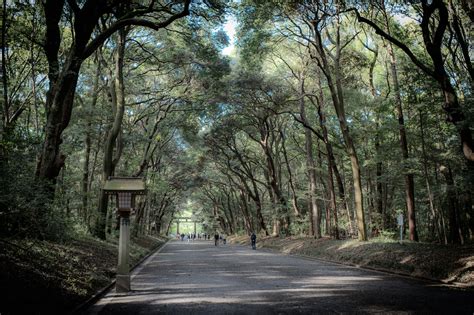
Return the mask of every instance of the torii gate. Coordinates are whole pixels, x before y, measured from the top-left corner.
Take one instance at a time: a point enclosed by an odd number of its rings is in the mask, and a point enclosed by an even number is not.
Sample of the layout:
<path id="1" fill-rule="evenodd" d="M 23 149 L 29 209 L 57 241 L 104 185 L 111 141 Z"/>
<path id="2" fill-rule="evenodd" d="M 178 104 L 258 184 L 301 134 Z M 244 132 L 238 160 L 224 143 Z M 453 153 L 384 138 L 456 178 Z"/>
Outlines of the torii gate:
<path id="1" fill-rule="evenodd" d="M 190 223 L 194 223 L 194 234 L 196 234 L 196 224 L 198 223 L 202 223 L 201 220 L 196 220 L 195 218 L 191 217 L 178 217 L 173 219 L 173 221 L 175 221 L 177 225 L 177 234 L 180 234 L 179 229 L 179 223 L 182 222 Z"/>

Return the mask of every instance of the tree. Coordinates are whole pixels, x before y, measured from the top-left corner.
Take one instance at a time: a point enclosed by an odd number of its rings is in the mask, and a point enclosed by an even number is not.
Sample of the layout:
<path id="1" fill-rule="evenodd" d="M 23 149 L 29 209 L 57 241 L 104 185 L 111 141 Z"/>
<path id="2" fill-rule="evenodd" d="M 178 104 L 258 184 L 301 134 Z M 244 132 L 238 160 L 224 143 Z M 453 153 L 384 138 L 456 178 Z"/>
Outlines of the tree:
<path id="1" fill-rule="evenodd" d="M 355 9 L 358 21 L 366 24 L 373 28 L 377 34 L 381 36 L 401 49 L 412 61 L 419 68 L 439 84 L 444 96 L 444 102 L 443 109 L 446 114 L 446 120 L 457 127 L 462 145 L 462 150 L 466 158 L 470 161 L 474 161 L 474 144 L 470 128 L 470 122 L 467 118 L 461 105 L 456 91 L 451 82 L 451 78 L 445 67 L 445 58 L 442 52 L 443 44 L 450 18 L 448 8 L 443 0 L 436 0 L 432 1 L 424 0 L 421 3 L 421 21 L 419 25 L 421 30 L 425 49 L 431 60 L 432 65 L 428 64 L 414 54 L 414 52 L 405 44 L 385 31 L 375 22 L 363 16 Z M 471 59 L 469 53 L 465 48 L 467 44 L 464 37 L 462 37 L 460 32 L 456 32 L 459 45 L 462 47 L 464 61 L 469 71 L 471 78 L 471 83 L 474 78 Z M 459 23 L 457 16 L 453 16 L 455 22 Z"/>
<path id="2" fill-rule="evenodd" d="M 113 34 L 120 29 L 132 25 L 147 27 L 158 30 L 167 26 L 176 20 L 189 14 L 190 0 L 185 1 L 183 5 L 179 0 L 163 6 L 152 0 L 147 6 L 139 3 L 97 1 L 89 0 L 82 4 L 82 8 L 76 1 L 56 1 L 48 0 L 43 3 L 46 29 L 45 34 L 44 50 L 48 63 L 48 74 L 49 84 L 45 105 L 46 115 L 45 138 L 42 151 L 39 158 L 36 173 L 37 178 L 49 181 L 54 184 L 66 158 L 61 152 L 62 134 L 69 124 L 74 101 L 75 91 L 82 63 L 90 56 Z M 68 40 L 61 33 L 61 26 L 62 20 L 66 14 L 72 15 L 71 45 L 66 47 Z M 60 49 L 66 49 L 64 56 L 59 54 Z M 99 22 L 103 24 L 103 28 L 98 28 Z"/>

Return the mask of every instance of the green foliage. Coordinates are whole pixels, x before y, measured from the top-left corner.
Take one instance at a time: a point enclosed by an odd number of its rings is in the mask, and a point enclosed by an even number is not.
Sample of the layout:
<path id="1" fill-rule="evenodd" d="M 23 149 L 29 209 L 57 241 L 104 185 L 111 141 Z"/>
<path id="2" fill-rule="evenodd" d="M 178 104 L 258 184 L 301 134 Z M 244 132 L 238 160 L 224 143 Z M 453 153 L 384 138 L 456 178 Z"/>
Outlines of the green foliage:
<path id="1" fill-rule="evenodd" d="M 228 233 L 246 233 L 265 224 L 268 233 L 278 224 L 285 235 L 309 234 L 308 156 L 311 152 L 316 174 L 316 198 L 322 214 L 329 206 L 328 149 L 322 138 L 323 128 L 327 130 L 339 177 L 334 174 L 335 194 L 340 197 L 340 184 L 345 191 L 344 199 L 337 198 L 338 228 L 342 237 L 349 237 L 354 226 L 352 177 L 338 118 L 333 107 L 334 96 L 344 98 L 347 124 L 354 141 L 360 163 L 366 213 L 371 219 L 369 228 L 387 238 L 394 227 L 396 213 L 406 211 L 405 174 L 413 174 L 415 179 L 415 205 L 420 235 L 423 240 L 441 241 L 449 218 L 450 195 L 455 195 L 464 235 L 468 235 L 473 214 L 469 212 L 474 171 L 462 156 L 456 126 L 444 123 L 443 96 L 437 83 L 414 65 L 404 52 L 394 49 L 410 158 L 402 159 L 395 95 L 387 43 L 369 28 L 355 22 L 352 11 L 337 12 L 332 2 L 247 0 L 234 2 L 212 0 L 192 3 L 192 15 L 158 32 L 140 27 L 131 28 L 126 44 L 124 76 L 126 110 L 114 153 L 119 158 L 114 174 L 123 176 L 138 175 L 146 178 L 148 194 L 134 218 L 142 233 L 151 233 L 152 224 L 160 225 L 163 234 L 172 218 L 190 202 L 209 230 L 217 228 Z M 61 147 L 67 158 L 57 182 L 55 196 L 34 178 L 36 159 L 44 136 L 46 112 L 47 62 L 38 45 L 45 37 L 41 5 L 24 1 L 14 1 L 7 4 L 7 75 L 3 77 L 10 106 L 0 106 L 3 120 L 0 141 L 1 159 L 0 232 L 5 237 L 12 236 L 61 240 L 78 231 L 89 231 L 95 219 L 101 185 L 104 144 L 113 116 L 110 89 L 114 71 L 115 35 L 96 54 L 84 62 L 76 88 L 75 105 L 69 127 L 64 131 Z M 417 17 L 417 4 L 386 4 L 391 34 L 406 43 L 421 62 L 431 66 L 416 19 L 405 20 L 402 16 Z M 461 55 L 456 38 L 443 38 L 445 62 L 468 123 L 474 121 L 472 85 Z M 329 72 L 342 78 L 342 95 L 332 95 L 317 52 L 311 22 L 317 22 L 330 63 Z M 221 26 L 225 15 L 233 13 L 238 21 L 236 57 L 222 57 L 221 50 L 230 43 Z M 352 1 L 347 4 L 358 8 L 380 25 L 384 24 L 381 5 L 370 2 Z M 61 23 L 61 54 L 65 55 L 72 39 L 69 6 Z M 305 107 L 307 126 L 300 123 L 302 103 Z M 337 39 L 344 47 L 339 56 L 334 56 Z M 9 126 L 4 123 L 18 112 L 20 117 Z M 318 110 L 324 112 L 326 121 L 322 126 Z M 441 170 L 452 173 L 452 185 Z M 340 63 L 339 73 L 333 66 L 337 57 Z M 293 201 L 298 208 L 299 216 L 294 215 Z M 308 132 L 313 145 L 307 148 Z M 332 222 L 329 233 L 336 230 Z M 110 208 L 108 221 L 113 222 Z"/>
<path id="2" fill-rule="evenodd" d="M 1 209 L 0 214 L 0 235 L 4 237 L 27 238 L 37 238 L 45 240 L 63 240 L 69 237 L 70 226 L 70 222 L 65 211 L 49 200 L 50 192 L 44 187 L 48 186 L 31 177 L 35 164 L 35 147 L 31 145 L 35 140 L 31 138 L 23 138 L 13 135 L 8 144 L 2 147 L 3 153 L 0 168 L 0 185 L 2 188 L 0 191 Z"/>

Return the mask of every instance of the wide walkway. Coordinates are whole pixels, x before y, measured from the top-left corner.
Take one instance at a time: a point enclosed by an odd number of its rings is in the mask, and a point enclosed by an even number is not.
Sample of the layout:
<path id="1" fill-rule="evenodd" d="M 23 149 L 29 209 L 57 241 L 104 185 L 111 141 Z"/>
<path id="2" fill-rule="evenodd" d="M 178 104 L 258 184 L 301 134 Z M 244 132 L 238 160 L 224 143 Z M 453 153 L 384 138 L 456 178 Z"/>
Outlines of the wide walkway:
<path id="1" fill-rule="evenodd" d="M 421 313 L 474 314 L 474 292 L 470 291 L 450 289 L 433 284 L 390 275 L 306 259 L 289 256 L 233 245 L 221 245 L 217 247 L 210 241 L 200 241 L 190 242 L 172 241 L 145 262 L 132 278 L 132 292 L 125 294 L 110 292 L 87 311 L 88 314 L 310 314 L 343 313 Z"/>

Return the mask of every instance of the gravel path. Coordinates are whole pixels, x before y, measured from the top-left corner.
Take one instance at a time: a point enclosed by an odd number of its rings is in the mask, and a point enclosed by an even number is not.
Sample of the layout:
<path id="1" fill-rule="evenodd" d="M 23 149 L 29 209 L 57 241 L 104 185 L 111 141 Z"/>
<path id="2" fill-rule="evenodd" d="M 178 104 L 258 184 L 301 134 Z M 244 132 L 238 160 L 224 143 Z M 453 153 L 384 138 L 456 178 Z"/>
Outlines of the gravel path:
<path id="1" fill-rule="evenodd" d="M 263 251 L 235 245 L 221 245 L 217 247 L 210 241 L 200 241 L 190 242 L 172 241 L 151 257 L 137 270 L 132 278 L 132 292 L 125 294 L 117 294 L 112 291 L 88 309 L 87 314 L 299 314 L 344 313 L 425 313 L 474 314 L 474 291 L 468 290 L 451 289 L 438 285 L 377 272 Z"/>

